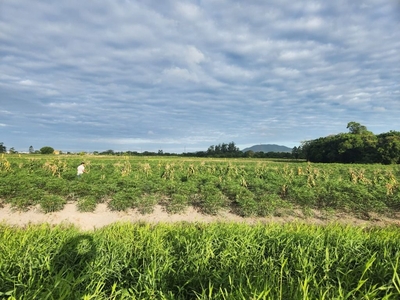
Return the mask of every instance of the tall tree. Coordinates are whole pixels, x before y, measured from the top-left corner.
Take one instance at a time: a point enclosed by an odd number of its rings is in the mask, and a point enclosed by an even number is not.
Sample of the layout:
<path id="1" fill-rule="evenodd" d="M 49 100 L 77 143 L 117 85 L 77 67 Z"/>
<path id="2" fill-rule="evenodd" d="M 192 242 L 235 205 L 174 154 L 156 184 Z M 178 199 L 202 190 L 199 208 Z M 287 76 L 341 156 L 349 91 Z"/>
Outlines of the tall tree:
<path id="1" fill-rule="evenodd" d="M 12 154 L 14 154 L 19 153 L 14 149 L 16 148 L 12 147 L 9 149 L 9 153 Z"/>
<path id="2" fill-rule="evenodd" d="M 235 144 L 233 141 L 229 143 L 228 146 L 228 152 L 232 153 L 236 153 L 240 151 L 238 147 L 237 148 Z"/>
<path id="3" fill-rule="evenodd" d="M 3 142 L 0 142 L 0 153 L 5 153 L 7 151 L 6 146 L 4 146 Z"/>
<path id="4" fill-rule="evenodd" d="M 391 131 L 387 133 L 383 133 L 378 135 L 378 141 L 377 150 L 380 159 L 382 163 L 387 164 L 400 164 L 400 132 L 396 131 Z"/>
<path id="5" fill-rule="evenodd" d="M 349 132 L 353 134 L 362 134 L 368 132 L 367 127 L 362 125 L 359 123 L 352 121 L 347 124 L 347 129 L 349 129 Z"/>
<path id="6" fill-rule="evenodd" d="M 211 155 L 215 153 L 215 149 L 214 145 L 212 145 L 208 148 L 207 153 Z"/>
<path id="7" fill-rule="evenodd" d="M 29 153 L 32 154 L 35 152 L 33 146 L 30 146 L 29 149 Z"/>

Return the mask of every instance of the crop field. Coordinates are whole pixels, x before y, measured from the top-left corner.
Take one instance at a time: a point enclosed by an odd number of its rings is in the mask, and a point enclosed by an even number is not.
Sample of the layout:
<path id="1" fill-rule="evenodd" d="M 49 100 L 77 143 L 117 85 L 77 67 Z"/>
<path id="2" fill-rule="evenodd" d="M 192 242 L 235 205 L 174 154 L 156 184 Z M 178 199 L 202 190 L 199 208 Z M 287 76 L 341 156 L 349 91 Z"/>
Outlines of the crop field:
<path id="1" fill-rule="evenodd" d="M 179 213 L 190 205 L 207 214 L 216 214 L 223 208 L 241 216 L 265 216 L 277 214 L 284 209 L 299 207 L 305 209 L 339 210 L 367 217 L 370 212 L 390 214 L 400 210 L 400 166 L 323 164 L 312 164 L 304 162 L 277 162 L 265 160 L 239 159 L 200 159 L 166 158 L 76 156 L 66 157 L 17 156 L 13 157 L 3 156 L 0 160 L 0 199 L 5 203 L 9 203 L 18 209 L 25 209 L 38 204 L 44 212 L 60 210 L 67 201 L 75 201 L 80 211 L 93 211 L 98 203 L 106 203 L 110 209 L 119 211 L 133 208 L 145 214 L 151 212 L 156 204 L 163 205 L 168 212 Z M 76 169 L 82 160 L 86 162 L 86 173 L 79 179 L 76 174 Z"/>
<path id="2" fill-rule="evenodd" d="M 332 223 L 322 226 L 294 222 L 285 224 L 197 223 L 180 222 L 170 224 L 118 223 L 91 231 L 84 231 L 69 225 L 52 226 L 47 224 L 18 227 L 0 223 L 0 299 L 274 299 L 400 299 L 399 261 L 400 257 L 400 231 L 398 226 L 376 227 L 346 226 Z M 295 208 L 345 212 L 364 218 L 374 213 L 396 216 L 400 209 L 400 166 L 323 164 L 247 159 L 192 159 L 168 157 L 129 157 L 4 155 L 0 159 L 0 209 L 3 204 L 10 204 L 17 210 L 25 210 L 38 205 L 44 213 L 61 210 L 67 202 L 75 202 L 80 212 L 94 211 L 98 203 L 106 203 L 110 210 L 122 211 L 135 208 L 143 214 L 151 213 L 156 205 L 162 205 L 167 212 L 178 213 L 191 206 L 206 214 L 217 214 L 224 209 L 241 216 L 273 216 Z M 75 172 L 81 161 L 85 161 L 87 172 L 79 179 Z"/>

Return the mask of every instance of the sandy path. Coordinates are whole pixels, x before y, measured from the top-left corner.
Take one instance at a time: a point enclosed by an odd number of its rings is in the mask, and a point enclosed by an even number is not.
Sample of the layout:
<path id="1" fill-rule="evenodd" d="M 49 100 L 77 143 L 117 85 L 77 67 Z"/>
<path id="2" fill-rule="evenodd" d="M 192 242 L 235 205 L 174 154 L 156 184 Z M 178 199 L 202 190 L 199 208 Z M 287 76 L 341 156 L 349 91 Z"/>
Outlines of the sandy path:
<path id="1" fill-rule="evenodd" d="M 194 208 L 190 207 L 182 214 L 169 214 L 163 210 L 161 206 L 156 206 L 152 213 L 143 215 L 135 210 L 129 210 L 125 212 L 110 211 L 105 204 L 98 204 L 94 212 L 79 212 L 74 203 L 67 203 L 63 210 L 46 214 L 40 211 L 39 207 L 34 207 L 27 211 L 17 211 L 12 209 L 10 205 L 5 205 L 0 210 L 0 221 L 9 225 L 24 226 L 30 224 L 48 223 L 53 225 L 60 224 L 73 224 L 84 230 L 89 230 L 102 227 L 117 222 L 148 222 L 152 223 L 165 222 L 181 222 L 179 221 L 196 222 L 230 221 L 239 222 L 255 222 L 233 214 L 222 212 L 218 216 L 204 215 L 196 211 Z"/>
<path id="2" fill-rule="evenodd" d="M 331 215 L 327 217 L 317 211 L 313 211 L 314 216 L 305 218 L 300 211 L 285 215 L 281 217 L 249 218 L 244 218 L 224 211 L 215 216 L 201 214 L 192 207 L 188 207 L 184 213 L 178 214 L 169 214 L 163 210 L 162 206 L 156 206 L 152 213 L 143 215 L 135 210 L 130 210 L 123 212 L 110 211 L 105 204 L 98 204 L 95 212 L 79 212 L 74 203 L 67 203 L 63 210 L 46 214 L 40 211 L 40 207 L 34 207 L 27 211 L 16 211 L 6 204 L 0 210 L 0 222 L 16 226 L 25 226 L 29 224 L 33 224 L 48 223 L 53 225 L 62 224 L 72 224 L 83 230 L 92 230 L 98 228 L 117 222 L 148 222 L 152 223 L 165 222 L 237 222 L 242 222 L 252 224 L 260 222 L 265 223 L 272 222 L 281 223 L 297 221 L 315 224 L 338 223 L 361 226 L 368 226 L 375 225 L 379 226 L 392 225 L 400 226 L 400 215 L 396 218 L 379 217 L 375 216 L 369 220 L 363 220 L 350 216 L 341 214 Z"/>
<path id="3" fill-rule="evenodd" d="M 54 225 L 59 224 L 72 224 L 84 230 L 89 230 L 102 227 L 117 222 L 148 222 L 152 223 L 165 222 L 178 222 L 182 221 L 193 222 L 206 222 L 221 221 L 248 222 L 250 221 L 235 215 L 223 212 L 217 216 L 205 215 L 197 212 L 194 208 L 190 207 L 182 214 L 169 214 L 163 210 L 161 206 L 156 206 L 152 213 L 143 215 L 135 210 L 129 210 L 125 212 L 110 211 L 105 204 L 98 204 L 94 212 L 79 212 L 74 203 L 67 203 L 63 210 L 46 214 L 40 211 L 39 207 L 35 207 L 27 211 L 17 211 L 12 209 L 10 205 L 5 205 L 0 210 L 0 221 L 10 225 L 23 226 L 31 224 L 49 223 Z"/>

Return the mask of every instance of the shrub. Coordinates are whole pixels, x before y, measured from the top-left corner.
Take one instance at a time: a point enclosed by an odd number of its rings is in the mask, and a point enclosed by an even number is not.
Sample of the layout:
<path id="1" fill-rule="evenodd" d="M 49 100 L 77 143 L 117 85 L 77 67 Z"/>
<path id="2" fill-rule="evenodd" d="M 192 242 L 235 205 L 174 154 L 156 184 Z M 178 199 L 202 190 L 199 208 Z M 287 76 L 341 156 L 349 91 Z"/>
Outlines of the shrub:
<path id="1" fill-rule="evenodd" d="M 108 204 L 108 206 L 111 210 L 118 211 L 124 211 L 128 209 L 133 207 L 132 195 L 129 194 L 123 191 L 119 192 L 118 192 L 113 195 L 111 200 Z"/>
<path id="2" fill-rule="evenodd" d="M 54 152 L 54 148 L 53 148 L 49 146 L 45 146 L 41 148 L 40 151 L 41 154 L 53 154 Z"/>
<path id="3" fill-rule="evenodd" d="M 255 199 L 253 193 L 252 193 L 248 190 L 244 188 L 242 188 L 239 193 L 239 194 L 236 195 L 236 200 L 234 203 L 237 205 L 234 207 L 234 211 L 238 214 L 244 217 L 252 216 L 257 215 L 258 211 L 258 204 Z"/>
<path id="4" fill-rule="evenodd" d="M 39 201 L 41 209 L 46 213 L 51 212 L 62 210 L 66 202 L 66 200 L 62 197 L 55 195 L 44 195 L 40 201 Z"/>
<path id="5" fill-rule="evenodd" d="M 195 205 L 199 208 L 201 212 L 208 214 L 215 215 L 219 212 L 221 208 L 225 206 L 227 202 L 226 198 L 220 190 L 215 187 L 212 183 L 208 183 L 201 187 L 201 191 L 200 198 Z"/>
<path id="6" fill-rule="evenodd" d="M 183 194 L 177 193 L 179 194 L 173 194 L 169 200 L 167 202 L 165 206 L 167 212 L 170 213 L 178 213 L 183 212 L 188 205 L 190 200 L 188 195 L 187 194 Z"/>
<path id="7" fill-rule="evenodd" d="M 132 207 L 135 208 L 142 214 L 152 213 L 154 209 L 154 206 L 157 204 L 158 200 L 158 196 L 154 194 L 143 194 L 145 195 L 141 195 L 133 196 L 133 202 Z"/>
<path id="8" fill-rule="evenodd" d="M 92 196 L 87 196 L 80 198 L 77 203 L 77 207 L 80 212 L 92 212 L 96 209 L 97 203 L 96 197 Z"/>

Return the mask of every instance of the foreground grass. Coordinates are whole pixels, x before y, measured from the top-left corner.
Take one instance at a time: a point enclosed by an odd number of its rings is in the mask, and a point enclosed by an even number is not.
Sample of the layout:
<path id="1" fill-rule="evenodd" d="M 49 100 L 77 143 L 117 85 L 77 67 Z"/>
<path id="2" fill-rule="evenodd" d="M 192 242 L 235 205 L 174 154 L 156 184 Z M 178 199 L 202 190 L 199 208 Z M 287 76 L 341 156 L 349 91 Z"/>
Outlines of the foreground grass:
<path id="1" fill-rule="evenodd" d="M 289 224 L 250 225 L 229 223 L 198 224 L 184 223 L 151 225 L 143 224 L 117 224 L 90 232 L 83 232 L 73 227 L 43 225 L 20 228 L 0 224 L 0 298 L 7 299 L 400 299 L 399 263 L 400 253 L 400 231 L 396 227 L 378 228 L 364 228 L 335 225 L 317 226 L 293 223 Z"/>

